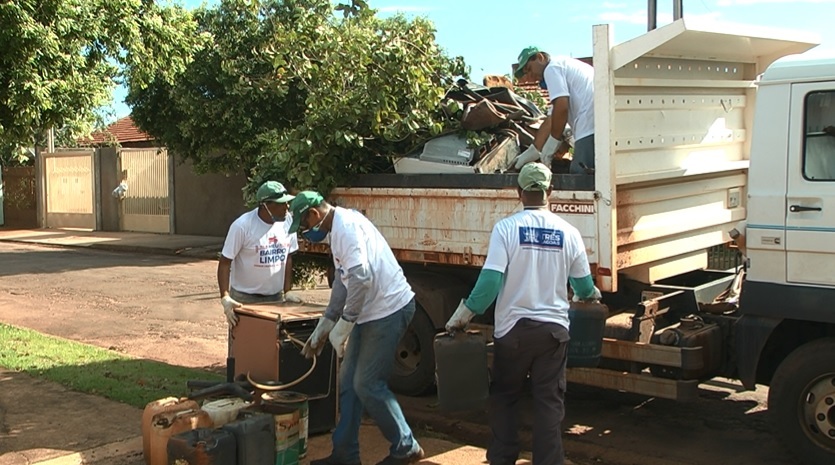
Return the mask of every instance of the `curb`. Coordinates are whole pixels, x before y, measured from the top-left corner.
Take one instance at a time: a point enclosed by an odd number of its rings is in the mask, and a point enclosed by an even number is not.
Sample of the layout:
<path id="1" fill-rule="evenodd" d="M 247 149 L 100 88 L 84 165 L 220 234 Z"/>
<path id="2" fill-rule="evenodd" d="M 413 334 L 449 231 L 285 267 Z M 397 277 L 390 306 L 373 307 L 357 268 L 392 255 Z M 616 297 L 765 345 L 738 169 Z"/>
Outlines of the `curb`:
<path id="1" fill-rule="evenodd" d="M 43 461 L 32 463 L 35 465 L 78 465 L 93 464 L 104 460 L 137 455 L 141 456 L 143 452 L 142 435 L 127 439 L 107 444 L 94 448 Z"/>
<path id="2" fill-rule="evenodd" d="M 187 247 L 176 249 L 143 246 L 121 245 L 115 245 L 104 243 L 82 244 L 66 244 L 54 242 L 44 242 L 28 239 L 0 238 L 0 242 L 5 242 L 34 245 L 57 248 L 78 249 L 89 249 L 115 252 L 160 255 L 174 256 L 212 260 L 217 260 L 222 246 L 215 247 L 211 246 Z"/>

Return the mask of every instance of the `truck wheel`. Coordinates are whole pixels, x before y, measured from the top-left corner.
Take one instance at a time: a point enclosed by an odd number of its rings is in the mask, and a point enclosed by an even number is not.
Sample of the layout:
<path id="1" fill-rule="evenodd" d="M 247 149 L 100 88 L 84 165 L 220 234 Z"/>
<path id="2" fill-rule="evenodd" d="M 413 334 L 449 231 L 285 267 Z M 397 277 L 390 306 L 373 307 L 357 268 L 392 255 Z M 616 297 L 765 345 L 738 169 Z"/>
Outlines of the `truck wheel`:
<path id="1" fill-rule="evenodd" d="M 835 463 L 835 356 L 835 337 L 810 342 L 793 351 L 779 366 L 771 383 L 768 398 L 768 406 L 774 429 L 799 458 L 807 465 L 830 465 Z"/>
<path id="2" fill-rule="evenodd" d="M 403 395 L 416 396 L 424 394 L 434 386 L 435 380 L 435 366 L 433 342 L 436 331 L 430 319 L 421 306 L 417 305 L 416 310 L 410 325 L 399 343 L 395 356 L 395 365 L 394 370 L 389 380 L 389 385 L 393 391 Z"/>

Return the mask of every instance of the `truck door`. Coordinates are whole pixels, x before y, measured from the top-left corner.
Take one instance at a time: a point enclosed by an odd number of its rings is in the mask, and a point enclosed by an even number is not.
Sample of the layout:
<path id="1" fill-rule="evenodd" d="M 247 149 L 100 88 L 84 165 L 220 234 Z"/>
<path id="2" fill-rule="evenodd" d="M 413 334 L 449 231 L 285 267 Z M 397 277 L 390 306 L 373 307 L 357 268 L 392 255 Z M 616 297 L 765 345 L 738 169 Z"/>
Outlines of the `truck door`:
<path id="1" fill-rule="evenodd" d="M 826 285 L 835 286 L 835 82 L 792 84 L 789 145 L 788 182 L 786 205 L 786 250 L 787 281 L 792 283 Z"/>

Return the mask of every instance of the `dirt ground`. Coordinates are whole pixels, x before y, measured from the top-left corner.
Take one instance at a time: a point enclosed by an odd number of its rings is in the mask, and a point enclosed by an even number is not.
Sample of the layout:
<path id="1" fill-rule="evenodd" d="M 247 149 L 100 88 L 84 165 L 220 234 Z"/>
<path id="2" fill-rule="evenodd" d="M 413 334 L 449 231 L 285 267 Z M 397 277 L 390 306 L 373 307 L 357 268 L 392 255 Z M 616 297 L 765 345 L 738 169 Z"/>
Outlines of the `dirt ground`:
<path id="1" fill-rule="evenodd" d="M 0 321 L 144 357 L 179 365 L 220 369 L 226 357 L 226 325 L 218 299 L 215 279 L 216 261 L 92 250 L 67 249 L 0 242 Z M 703 465 L 732 462 L 738 465 L 782 465 L 795 463 L 768 431 L 764 411 L 766 391 L 740 392 L 738 383 L 728 380 L 704 385 L 699 401 L 687 404 L 577 386 L 569 387 L 567 417 L 564 423 L 568 454 L 598 463 L 625 464 L 674 464 Z M 411 422 L 430 432 L 434 431 L 476 446 L 485 446 L 489 437 L 484 412 L 453 414 L 437 412 L 434 396 L 400 399 Z M 327 290 L 305 291 L 308 301 L 326 303 Z M 527 426 L 528 405 L 519 406 Z M 523 439 L 529 438 L 529 427 L 522 431 Z"/>

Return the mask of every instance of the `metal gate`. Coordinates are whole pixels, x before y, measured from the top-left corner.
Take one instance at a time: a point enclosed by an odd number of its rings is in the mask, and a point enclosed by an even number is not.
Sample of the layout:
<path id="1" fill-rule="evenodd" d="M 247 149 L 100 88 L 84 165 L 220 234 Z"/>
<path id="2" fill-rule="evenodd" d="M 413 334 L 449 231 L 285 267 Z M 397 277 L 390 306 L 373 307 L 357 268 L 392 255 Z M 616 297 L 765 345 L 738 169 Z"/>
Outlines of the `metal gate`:
<path id="1" fill-rule="evenodd" d="M 76 228 L 92 230 L 96 228 L 95 203 L 95 192 L 93 164 L 93 158 L 94 150 L 73 150 L 41 154 L 42 171 L 44 175 L 44 204 L 45 224 L 46 228 Z"/>
<path id="2" fill-rule="evenodd" d="M 35 169 L 33 166 L 21 166 L 19 167 L 3 167 L 0 182 L 0 203 L 2 207 L 0 214 L 0 224 L 10 228 L 38 228 L 37 211 L 37 203 Z"/>
<path id="3" fill-rule="evenodd" d="M 127 185 L 127 190 L 124 198 L 121 202 L 120 229 L 124 231 L 167 233 L 171 232 L 171 200 L 169 194 L 169 156 L 167 150 L 163 148 L 149 148 L 147 149 L 120 149 L 119 154 L 119 170 L 121 174 L 121 178 Z"/>

